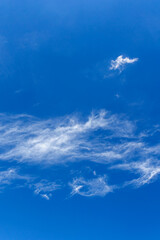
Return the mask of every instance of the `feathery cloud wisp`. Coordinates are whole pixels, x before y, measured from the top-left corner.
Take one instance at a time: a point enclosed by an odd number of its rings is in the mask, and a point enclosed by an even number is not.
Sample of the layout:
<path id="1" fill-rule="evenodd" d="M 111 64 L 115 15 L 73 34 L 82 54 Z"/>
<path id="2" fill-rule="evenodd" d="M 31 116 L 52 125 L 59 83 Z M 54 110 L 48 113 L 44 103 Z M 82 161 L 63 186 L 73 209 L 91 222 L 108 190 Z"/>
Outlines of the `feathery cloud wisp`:
<path id="1" fill-rule="evenodd" d="M 36 195 L 40 195 L 41 197 L 47 199 L 45 200 L 49 200 L 52 196 L 53 191 L 54 191 L 60 188 L 60 185 L 59 185 L 54 182 L 50 182 L 46 180 L 42 179 L 44 180 L 39 181 L 41 182 L 30 184 L 30 188 L 34 190 L 34 192 Z"/>
<path id="2" fill-rule="evenodd" d="M 126 64 L 131 64 L 139 60 L 137 59 L 139 58 L 135 58 L 131 59 L 127 57 L 123 57 L 123 55 L 121 55 L 116 58 L 118 59 L 112 60 L 111 59 L 111 64 L 109 69 L 112 70 L 119 70 L 120 72 L 123 71 Z"/>
<path id="3" fill-rule="evenodd" d="M 134 125 L 130 121 L 122 119 L 118 116 L 112 115 L 105 111 L 101 111 L 96 114 L 92 113 L 86 121 L 81 121 L 77 118 L 73 116 L 69 116 L 62 120 L 60 118 L 58 121 L 50 120 L 39 121 L 29 117 L 23 116 L 12 117 L 3 115 L 0 119 L 0 151 L 1 149 L 0 158 L 2 160 L 15 160 L 19 162 L 23 162 L 38 163 L 42 162 L 48 164 L 62 163 L 68 161 L 74 161 L 82 158 L 91 160 L 102 153 L 104 150 L 104 144 L 99 144 L 96 131 L 101 130 L 105 132 L 107 138 L 119 137 L 123 138 L 132 136 L 133 134 Z M 106 149 L 108 152 L 108 157 L 115 158 L 115 156 L 110 149 Z"/>
<path id="4" fill-rule="evenodd" d="M 25 182 L 29 182 L 31 179 L 30 177 L 25 175 L 21 175 L 19 174 L 17 169 L 15 168 L 11 168 L 4 170 L 0 171 L 0 189 L 3 189 L 8 186 L 13 184 L 17 181 L 20 182 L 18 181 L 23 182 L 21 181 Z"/>
<path id="5" fill-rule="evenodd" d="M 91 113 L 85 120 L 72 115 L 61 118 L 45 120 L 36 119 L 31 116 L 21 115 L 9 116 L 4 114 L 0 115 L 0 160 L 13 165 L 21 163 L 25 164 L 29 164 L 29 166 L 43 164 L 47 166 L 53 166 L 59 164 L 63 167 L 65 163 L 70 162 L 70 168 L 78 162 L 83 161 L 84 168 L 91 163 L 105 165 L 106 172 L 95 174 L 94 178 L 86 177 L 81 177 L 75 176 L 72 182 L 73 176 L 69 175 L 65 182 L 61 179 L 65 187 L 69 181 L 72 189 L 72 195 L 77 194 L 84 196 L 103 196 L 114 189 L 131 185 L 139 187 L 156 179 L 160 172 L 160 144 L 151 142 L 149 138 L 160 132 L 158 126 L 153 130 L 141 132 L 136 127 L 134 121 L 130 121 L 119 115 L 112 114 L 103 110 L 96 113 Z M 57 184 L 55 179 L 54 183 L 48 175 L 46 180 L 41 179 L 37 182 L 29 177 L 19 174 L 17 170 L 12 168 L 0 172 L 0 187 L 10 184 L 15 181 L 25 180 L 24 187 L 28 187 L 33 190 L 35 194 L 39 195 L 45 199 L 49 200 L 55 190 L 62 187 Z M 114 175 L 114 169 L 121 171 L 129 171 L 132 176 L 131 180 L 125 180 L 123 184 L 115 183 L 108 184 L 104 175 L 108 173 L 112 169 Z M 84 176 L 82 171 L 81 176 Z"/>
<path id="6" fill-rule="evenodd" d="M 112 186 L 108 185 L 106 180 L 106 176 L 102 176 L 104 177 L 92 178 L 94 179 L 85 180 L 84 178 L 80 178 L 74 179 L 72 183 L 70 183 L 70 185 L 72 188 L 71 196 L 72 195 L 79 194 L 79 195 L 88 197 L 97 196 L 104 196 L 108 193 L 113 191 L 114 187 L 115 186 Z"/>
<path id="7" fill-rule="evenodd" d="M 123 163 L 119 165 L 115 165 L 114 168 L 120 169 L 122 170 L 126 170 L 134 173 L 139 175 L 139 177 L 127 182 L 124 184 L 125 186 L 130 185 L 134 185 L 135 187 L 139 187 L 149 183 L 155 180 L 156 178 L 160 173 L 160 164 L 159 160 L 152 159 L 148 159 L 144 161 L 132 162 L 127 163 Z"/>

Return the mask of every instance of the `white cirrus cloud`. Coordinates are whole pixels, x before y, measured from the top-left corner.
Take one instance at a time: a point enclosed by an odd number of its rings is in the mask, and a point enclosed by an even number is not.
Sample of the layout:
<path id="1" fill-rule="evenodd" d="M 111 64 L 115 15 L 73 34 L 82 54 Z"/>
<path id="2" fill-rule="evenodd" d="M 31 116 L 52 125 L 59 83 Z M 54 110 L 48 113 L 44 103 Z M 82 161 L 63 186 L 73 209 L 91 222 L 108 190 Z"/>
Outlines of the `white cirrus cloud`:
<path id="1" fill-rule="evenodd" d="M 40 166 L 44 165 L 50 169 L 54 168 L 58 163 L 62 168 L 67 165 L 74 170 L 74 166 L 81 161 L 84 168 L 90 164 L 95 166 L 102 165 L 101 169 L 105 169 L 105 172 L 101 173 L 102 177 L 100 177 L 96 168 L 94 178 L 81 177 L 75 176 L 72 182 L 73 176 L 68 174 L 67 178 L 59 178 L 65 187 L 69 181 L 72 188 L 72 195 L 79 194 L 85 196 L 104 196 L 116 188 L 119 188 L 132 185 L 138 187 L 156 180 L 160 172 L 160 145 L 158 139 L 158 135 L 160 131 L 159 125 L 151 129 L 140 131 L 134 121 L 129 121 L 127 117 L 120 115 L 112 114 L 104 110 L 93 112 L 86 118 L 79 117 L 76 115 L 71 115 L 61 118 L 42 120 L 26 115 L 10 115 L 0 114 L 0 160 L 10 165 L 15 165 L 19 168 L 27 164 L 27 167 Z M 31 188 L 36 194 L 48 200 L 50 199 L 54 191 L 63 187 L 52 181 L 48 175 L 46 180 L 41 179 L 40 176 L 35 176 L 34 179 L 28 176 L 24 176 L 15 168 L 13 167 L 4 171 L 0 171 L 0 188 L 4 187 L 13 183 L 25 180 L 23 186 Z M 118 171 L 129 171 L 131 177 L 129 181 L 126 177 L 123 183 L 112 183 L 109 186 L 104 174 L 108 175 L 108 171 L 112 171 L 112 175 L 118 172 L 113 169 L 118 169 Z M 40 178 L 39 182 L 36 182 L 37 178 Z M 83 169 L 80 175 L 83 176 Z M 155 134 L 156 138 L 152 142 Z"/>
<path id="2" fill-rule="evenodd" d="M 126 163 L 123 163 L 119 165 L 115 165 L 114 168 L 125 170 L 135 173 L 135 174 L 139 176 L 134 179 L 125 183 L 124 182 L 124 186 L 131 185 L 135 185 L 133 186 L 139 187 L 154 181 L 158 176 L 160 173 L 160 161 L 155 159 L 148 159 L 144 161 L 138 161 Z"/>
<path id="3" fill-rule="evenodd" d="M 25 182 L 29 182 L 31 179 L 32 178 L 26 175 L 23 175 L 19 174 L 18 170 L 15 168 L 9 168 L 5 170 L 1 170 L 0 173 L 0 189 L 2 189 L 8 186 L 9 185 L 11 185 L 15 183 L 16 182 L 21 182 L 21 181 Z"/>
<path id="4" fill-rule="evenodd" d="M 34 183 L 29 185 L 30 188 L 34 190 L 34 192 L 36 195 L 40 195 L 41 197 L 47 199 L 45 200 L 49 200 L 52 196 L 52 193 L 56 190 L 60 188 L 60 185 L 54 182 L 51 182 L 47 180 L 42 179 L 40 182 Z"/>
<path id="5" fill-rule="evenodd" d="M 112 70 L 119 70 L 120 72 L 124 70 L 124 67 L 128 64 L 132 64 L 138 61 L 138 58 L 135 58 L 131 59 L 127 57 L 123 57 L 123 55 L 118 56 L 115 60 L 111 60 L 111 63 L 109 69 Z"/>
<path id="6" fill-rule="evenodd" d="M 76 194 L 87 197 L 97 196 L 101 196 L 102 197 L 106 195 L 108 193 L 113 191 L 114 187 L 115 186 L 112 186 L 108 185 L 106 178 L 106 176 L 102 176 L 100 177 L 87 180 L 83 178 L 78 178 L 74 179 L 72 183 L 68 184 L 71 186 L 72 190 L 71 195 L 75 195 Z"/>
<path id="7" fill-rule="evenodd" d="M 133 132 L 135 127 L 134 124 L 127 120 L 121 119 L 121 117 L 116 115 L 112 115 L 103 110 L 97 113 L 93 113 L 85 120 L 81 120 L 74 116 L 67 116 L 63 119 L 38 120 L 31 117 L 22 115 L 18 116 L 8 116 L 4 115 L 0 116 L 0 160 L 15 160 L 19 162 L 41 163 L 48 164 L 63 163 L 67 161 L 75 161 L 82 158 L 92 160 L 99 155 L 100 156 L 106 155 L 105 159 L 113 158 L 117 155 L 117 151 L 115 154 L 111 151 L 108 142 L 108 146 L 104 148 L 104 143 L 100 144 L 98 131 L 103 131 L 103 137 L 110 139 L 114 137 L 127 138 L 133 137 Z M 106 148 L 105 155 L 103 153 Z M 106 152 L 106 151 L 108 151 L 108 156 Z"/>

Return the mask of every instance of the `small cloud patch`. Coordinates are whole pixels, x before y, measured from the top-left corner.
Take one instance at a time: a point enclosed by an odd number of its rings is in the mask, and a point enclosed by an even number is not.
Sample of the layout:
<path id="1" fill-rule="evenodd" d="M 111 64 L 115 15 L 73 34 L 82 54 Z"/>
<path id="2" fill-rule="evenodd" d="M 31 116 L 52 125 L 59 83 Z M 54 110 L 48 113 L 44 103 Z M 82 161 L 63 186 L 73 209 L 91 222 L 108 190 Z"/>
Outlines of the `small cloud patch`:
<path id="1" fill-rule="evenodd" d="M 111 60 L 111 61 L 110 65 L 109 70 L 120 70 L 118 71 L 122 72 L 127 64 L 131 64 L 138 61 L 138 58 L 135 58 L 131 59 L 127 57 L 125 57 L 122 55 L 118 56 L 115 60 Z"/>

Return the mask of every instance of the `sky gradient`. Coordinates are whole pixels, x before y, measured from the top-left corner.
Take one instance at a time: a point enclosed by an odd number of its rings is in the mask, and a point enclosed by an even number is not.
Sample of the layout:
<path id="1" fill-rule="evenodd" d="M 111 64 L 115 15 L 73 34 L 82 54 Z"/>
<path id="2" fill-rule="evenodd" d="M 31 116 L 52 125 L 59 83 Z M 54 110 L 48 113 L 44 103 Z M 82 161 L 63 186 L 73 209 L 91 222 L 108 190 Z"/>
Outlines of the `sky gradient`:
<path id="1" fill-rule="evenodd" d="M 160 70 L 159 66 L 160 44 L 160 2 L 156 0 L 125 0 L 91 1 L 75 0 L 61 1 L 41 0 L 35 1 L 27 0 L 21 1 L 1 0 L 0 5 L 0 213 L 0 240 L 95 240 L 99 239 L 146 240 L 154 239 L 159 240 L 160 236 L 159 224 L 160 206 L 159 176 L 160 172 L 160 114 L 159 110 L 160 94 Z"/>

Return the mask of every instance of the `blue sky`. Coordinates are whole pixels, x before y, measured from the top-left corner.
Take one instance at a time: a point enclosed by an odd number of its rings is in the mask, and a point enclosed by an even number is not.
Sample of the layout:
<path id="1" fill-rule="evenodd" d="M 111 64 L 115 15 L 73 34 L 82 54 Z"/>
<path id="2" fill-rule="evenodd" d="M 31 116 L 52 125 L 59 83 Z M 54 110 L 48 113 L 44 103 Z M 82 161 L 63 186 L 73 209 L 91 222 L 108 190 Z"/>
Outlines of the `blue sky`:
<path id="1" fill-rule="evenodd" d="M 27 0 L 21 1 L 1 0 L 0 5 L 0 180 L 0 239 L 7 240 L 73 240 L 121 239 L 126 240 L 139 239 L 159 239 L 160 233 L 159 227 L 160 203 L 159 179 L 160 171 L 160 146 L 159 142 L 160 132 L 159 94 L 160 82 L 159 58 L 160 52 L 160 2 L 156 0 L 125 0 L 61 1 L 41 0 L 35 1 Z"/>

